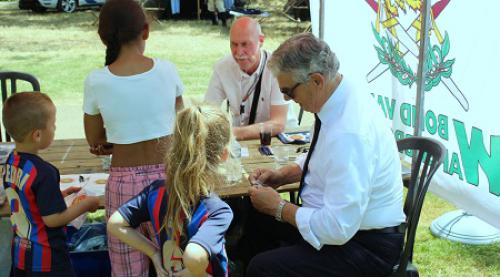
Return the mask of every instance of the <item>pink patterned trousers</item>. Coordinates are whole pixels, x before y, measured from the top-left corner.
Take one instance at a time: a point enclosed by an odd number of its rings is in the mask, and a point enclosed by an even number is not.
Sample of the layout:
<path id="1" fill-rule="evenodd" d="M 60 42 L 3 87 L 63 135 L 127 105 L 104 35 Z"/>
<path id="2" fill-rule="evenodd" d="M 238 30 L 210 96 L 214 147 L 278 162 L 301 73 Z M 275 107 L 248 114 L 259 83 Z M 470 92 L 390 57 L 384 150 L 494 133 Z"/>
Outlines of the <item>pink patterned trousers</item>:
<path id="1" fill-rule="evenodd" d="M 158 165 L 150 165 L 134 167 L 110 167 L 110 175 L 106 186 L 105 197 L 106 216 L 108 218 L 122 205 L 156 180 L 165 178 L 165 168 L 163 164 Z M 137 276 L 142 276 L 147 277 L 149 269 L 149 258 L 142 253 L 121 242 L 116 238 L 108 234 L 108 247 L 112 270 L 112 276 L 126 277 Z M 154 232 L 151 223 L 144 223 L 139 228 L 142 233 L 156 243 Z"/>

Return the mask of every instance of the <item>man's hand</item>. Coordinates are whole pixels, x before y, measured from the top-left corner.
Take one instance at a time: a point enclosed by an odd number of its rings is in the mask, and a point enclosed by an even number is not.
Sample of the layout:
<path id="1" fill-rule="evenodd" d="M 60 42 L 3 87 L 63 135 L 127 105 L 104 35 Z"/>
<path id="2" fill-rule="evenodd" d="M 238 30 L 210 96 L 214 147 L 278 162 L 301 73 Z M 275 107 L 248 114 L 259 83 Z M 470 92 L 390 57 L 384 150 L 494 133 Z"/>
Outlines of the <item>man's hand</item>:
<path id="1" fill-rule="evenodd" d="M 81 189 L 81 187 L 76 186 L 72 186 L 65 189 L 66 190 L 61 191 L 61 193 L 63 197 L 64 198 L 71 194 L 79 192 Z"/>
<path id="2" fill-rule="evenodd" d="M 249 182 L 253 185 L 258 185 L 269 186 L 275 188 L 279 187 L 282 183 L 282 177 L 283 177 L 280 171 L 279 170 L 275 170 L 263 168 L 257 168 L 250 174 L 248 178 Z"/>
<path id="3" fill-rule="evenodd" d="M 249 194 L 253 207 L 260 212 L 274 217 L 277 209 L 281 200 L 281 198 L 278 192 L 272 188 L 256 185 L 249 188 Z"/>

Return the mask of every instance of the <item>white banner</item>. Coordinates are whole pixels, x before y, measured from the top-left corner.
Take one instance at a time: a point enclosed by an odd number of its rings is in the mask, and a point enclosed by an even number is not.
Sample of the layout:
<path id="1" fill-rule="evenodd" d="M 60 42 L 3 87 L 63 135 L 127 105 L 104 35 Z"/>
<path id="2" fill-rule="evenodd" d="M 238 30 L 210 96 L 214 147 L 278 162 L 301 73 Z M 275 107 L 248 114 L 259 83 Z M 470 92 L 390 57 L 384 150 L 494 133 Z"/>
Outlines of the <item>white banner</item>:
<path id="1" fill-rule="evenodd" d="M 500 1 L 464 1 L 434 0 L 432 4 L 430 43 L 427 59 L 430 66 L 426 81 L 422 135 L 439 139 L 448 149 L 443 165 L 434 177 L 430 190 L 443 198 L 500 229 L 500 122 L 500 90 L 495 80 L 500 77 L 500 38 L 497 34 L 500 18 L 497 13 L 500 8 Z M 420 1 L 392 0 L 374 0 L 358 1 L 325 0 L 325 39 L 340 59 L 340 72 L 345 74 L 374 97 L 388 120 L 391 120 L 395 137 L 399 139 L 413 134 L 416 114 L 415 99 L 419 47 L 420 11 Z M 319 0 L 312 0 L 311 5 L 311 15 L 314 34 L 318 35 L 319 11 Z"/>

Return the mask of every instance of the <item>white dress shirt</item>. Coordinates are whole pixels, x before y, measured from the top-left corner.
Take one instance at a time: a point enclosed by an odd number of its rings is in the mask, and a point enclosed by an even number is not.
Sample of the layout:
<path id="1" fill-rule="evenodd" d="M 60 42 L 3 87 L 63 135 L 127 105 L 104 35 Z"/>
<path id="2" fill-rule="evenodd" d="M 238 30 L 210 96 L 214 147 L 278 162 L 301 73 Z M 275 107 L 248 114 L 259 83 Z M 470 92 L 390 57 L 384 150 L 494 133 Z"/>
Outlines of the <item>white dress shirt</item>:
<path id="1" fill-rule="evenodd" d="M 358 91 L 349 85 L 345 77 L 338 87 L 323 106 L 318 114 L 322 124 L 317 143 L 310 159 L 308 172 L 305 178 L 305 185 L 301 195 L 303 206 L 298 209 L 296 215 L 297 227 L 303 238 L 318 250 L 324 245 L 342 245 L 351 239 L 358 230 L 376 229 L 400 225 L 406 219 L 402 209 L 402 182 L 400 161 L 394 136 L 373 99 L 367 92 Z M 306 153 L 296 160 L 303 169 Z"/>
<path id="2" fill-rule="evenodd" d="M 257 69 L 253 74 L 249 75 L 241 70 L 231 55 L 228 55 L 220 60 L 215 64 L 214 69 L 205 97 L 205 101 L 219 105 L 226 99 L 229 101 L 230 110 L 234 119 L 233 126 L 244 126 L 248 124 L 254 93 L 260 74 L 262 68 L 264 66 L 261 84 L 260 99 L 256 112 L 255 123 L 270 120 L 270 109 L 272 105 L 289 105 L 287 117 L 287 126 L 292 127 L 296 126 L 297 121 L 292 109 L 290 102 L 286 101 L 280 91 L 277 80 L 266 65 L 271 56 L 270 52 L 261 49 L 261 57 L 259 65 Z M 244 113 L 240 115 L 240 105 L 244 104 Z"/>

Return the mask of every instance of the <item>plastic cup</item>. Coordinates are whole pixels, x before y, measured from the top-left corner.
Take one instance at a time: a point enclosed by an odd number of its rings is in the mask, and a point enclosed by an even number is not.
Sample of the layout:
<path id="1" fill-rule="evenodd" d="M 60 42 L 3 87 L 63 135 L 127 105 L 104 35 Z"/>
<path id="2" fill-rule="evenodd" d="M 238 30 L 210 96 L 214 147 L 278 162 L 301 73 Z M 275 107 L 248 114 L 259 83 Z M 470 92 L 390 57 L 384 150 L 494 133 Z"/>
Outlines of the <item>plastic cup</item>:
<path id="1" fill-rule="evenodd" d="M 225 178 L 228 184 L 233 184 L 237 183 L 241 180 L 243 171 L 242 170 L 241 160 L 238 158 L 231 157 L 222 164 L 221 173 Z"/>
<path id="2" fill-rule="evenodd" d="M 272 148 L 273 156 L 273 157 L 276 162 L 277 163 L 281 165 L 287 164 L 289 161 L 290 154 L 291 150 L 291 147 L 287 146 L 283 145 L 285 146 L 280 146 L 274 147 Z"/>
<path id="3" fill-rule="evenodd" d="M 261 123 L 259 124 L 260 128 L 260 144 L 266 146 L 271 145 L 272 131 L 272 124 L 268 123 Z"/>

